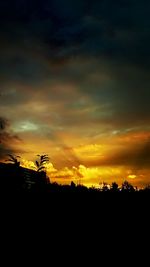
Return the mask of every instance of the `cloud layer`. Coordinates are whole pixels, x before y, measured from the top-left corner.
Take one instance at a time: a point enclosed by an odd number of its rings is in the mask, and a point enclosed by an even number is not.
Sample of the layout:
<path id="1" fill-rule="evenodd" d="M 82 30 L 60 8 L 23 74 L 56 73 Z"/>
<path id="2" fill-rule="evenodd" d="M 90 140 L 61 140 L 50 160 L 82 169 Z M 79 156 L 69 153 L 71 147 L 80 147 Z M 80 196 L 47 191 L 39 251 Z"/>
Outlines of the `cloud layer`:
<path id="1" fill-rule="evenodd" d="M 84 165 L 88 167 L 121 166 L 135 170 L 149 168 L 149 141 L 150 107 L 149 103 L 150 95 L 150 81 L 149 77 L 150 65 L 150 55 L 149 50 L 150 44 L 149 31 L 150 23 L 149 14 L 150 2 L 145 0 L 119 1 L 115 0 L 95 1 L 60 0 L 50 1 L 25 1 L 17 0 L 13 1 L 0 1 L 0 25 L 1 29 L 0 40 L 0 79 L 1 83 L 0 94 L 0 114 L 2 118 L 7 117 L 10 121 L 9 134 L 3 118 L 0 123 L 1 127 L 1 154 L 8 152 L 14 140 L 14 135 L 19 135 L 24 143 L 24 149 L 31 158 L 38 152 L 47 152 L 52 155 L 52 161 L 60 168 Z M 15 143 L 15 147 L 18 151 L 21 145 Z"/>

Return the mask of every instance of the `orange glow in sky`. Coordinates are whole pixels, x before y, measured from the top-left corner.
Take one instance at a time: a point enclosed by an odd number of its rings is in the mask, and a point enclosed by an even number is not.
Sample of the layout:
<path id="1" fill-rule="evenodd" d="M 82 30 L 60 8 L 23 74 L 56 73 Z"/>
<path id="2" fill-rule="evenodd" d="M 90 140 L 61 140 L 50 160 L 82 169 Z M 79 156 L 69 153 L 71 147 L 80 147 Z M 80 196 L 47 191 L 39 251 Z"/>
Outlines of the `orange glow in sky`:
<path id="1" fill-rule="evenodd" d="M 0 12 L 1 22 L 0 46 L 0 161 L 5 160 L 8 154 L 20 155 L 22 166 L 35 169 L 34 163 L 38 154 L 48 154 L 50 162 L 46 167 L 50 180 L 54 182 L 70 184 L 71 181 L 89 186 L 98 186 L 104 182 L 109 183 L 116 182 L 120 184 L 126 179 L 134 185 L 142 187 L 150 183 L 150 78 L 149 71 L 150 57 L 149 49 L 150 45 L 149 30 L 150 26 L 149 5 L 148 1 L 143 0 L 131 1 L 121 1 L 109 0 L 107 4 L 103 1 L 72 0 L 30 1 L 15 0 L 15 5 L 11 0 L 9 6 L 2 1 Z"/>

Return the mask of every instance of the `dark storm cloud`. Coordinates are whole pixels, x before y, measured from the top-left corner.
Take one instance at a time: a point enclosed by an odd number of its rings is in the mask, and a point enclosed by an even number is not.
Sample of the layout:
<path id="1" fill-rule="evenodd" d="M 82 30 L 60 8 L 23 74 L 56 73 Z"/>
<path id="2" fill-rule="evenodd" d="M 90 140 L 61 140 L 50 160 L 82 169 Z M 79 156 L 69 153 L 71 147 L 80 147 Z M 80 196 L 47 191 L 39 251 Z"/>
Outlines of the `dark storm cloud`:
<path id="1" fill-rule="evenodd" d="M 120 66 L 121 69 L 119 69 L 119 66 L 112 68 L 110 75 L 110 79 L 101 85 L 100 83 L 95 85 L 94 82 L 90 82 L 86 87 L 88 94 L 91 95 L 96 103 L 109 105 L 107 109 L 109 111 L 108 116 L 108 122 L 113 123 L 117 127 L 128 127 L 141 125 L 145 125 L 150 123 L 150 107 L 149 103 L 150 95 L 150 85 L 149 72 L 147 71 L 144 72 L 141 68 L 136 69 L 134 65 Z M 100 112 L 97 112 L 97 117 L 101 115 L 101 109 Z"/>
<path id="2" fill-rule="evenodd" d="M 150 43 L 149 33 L 150 23 L 149 15 L 150 3 L 146 0 L 130 1 L 108 0 L 94 1 L 64 0 L 40 1 L 2 0 L 0 3 L 0 22 L 1 26 L 0 45 L 0 79 L 3 84 L 3 96 L 1 99 L 1 104 L 10 106 L 15 105 L 29 101 L 35 96 L 35 90 L 38 95 L 41 88 L 44 96 L 43 101 L 56 101 L 56 99 L 63 99 L 65 104 L 67 114 L 63 120 L 64 126 L 76 125 L 78 121 L 83 121 L 87 119 L 101 123 L 112 124 L 114 128 L 121 128 L 141 126 L 146 127 L 150 122 L 150 107 L 149 103 L 150 95 L 150 86 L 149 71 L 150 55 L 149 51 Z M 80 93 L 79 98 L 83 95 L 88 97 L 97 108 L 83 117 L 74 115 L 76 110 L 83 109 L 89 105 L 88 100 L 86 105 L 77 105 L 78 99 L 66 104 L 65 99 L 72 98 L 69 92 L 63 94 L 55 91 L 51 91 L 51 86 L 54 80 L 66 86 L 67 82 L 75 84 Z M 8 82 L 31 85 L 30 92 L 22 88 L 10 95 L 10 85 L 6 86 Z M 46 80 L 50 81 L 49 89 L 44 89 L 42 86 L 38 88 L 39 83 L 45 83 Z M 74 113 L 70 114 L 70 109 L 74 109 Z M 58 63 L 57 71 L 54 70 Z M 102 111 L 101 106 L 106 107 Z"/>
<path id="3" fill-rule="evenodd" d="M 0 4 L 1 30 L 1 40 L 9 46 L 11 41 L 11 46 L 14 47 L 15 52 L 2 59 L 1 66 L 1 77 L 7 77 L 18 80 L 20 76 L 23 81 L 36 81 L 36 79 L 44 79 L 50 75 L 47 69 L 41 64 L 39 60 L 32 55 L 27 56 L 26 53 L 29 48 L 33 51 L 36 49 L 38 53 L 42 53 L 45 56 L 56 59 L 64 58 L 80 55 L 95 57 L 102 56 L 110 60 L 115 64 L 122 64 L 122 60 L 139 65 L 143 67 L 149 65 L 149 48 L 150 42 L 148 33 L 150 25 L 149 14 L 148 12 L 150 5 L 148 1 L 120 1 L 93 1 L 69 1 L 65 0 L 61 1 L 29 1 L 31 2 L 15 0 L 17 1 L 2 0 Z M 22 50 L 19 53 L 17 49 Z"/>
<path id="4" fill-rule="evenodd" d="M 125 60 L 133 61 L 138 64 L 148 65 L 147 55 L 149 51 L 148 47 L 150 42 L 148 33 L 150 24 L 149 13 L 150 4 L 147 0 L 141 1 L 116 1 L 112 0 L 98 1 L 65 1 L 29 1 L 31 2 L 17 0 L 13 1 L 6 0 L 0 2 L 0 10 L 2 29 L 3 30 L 2 35 L 11 40 L 16 40 L 24 42 L 31 39 L 37 39 L 51 47 L 58 48 L 57 53 L 62 56 L 73 55 L 77 53 L 94 56 L 104 55 L 115 60 Z M 49 53 L 48 49 L 46 52 Z"/>

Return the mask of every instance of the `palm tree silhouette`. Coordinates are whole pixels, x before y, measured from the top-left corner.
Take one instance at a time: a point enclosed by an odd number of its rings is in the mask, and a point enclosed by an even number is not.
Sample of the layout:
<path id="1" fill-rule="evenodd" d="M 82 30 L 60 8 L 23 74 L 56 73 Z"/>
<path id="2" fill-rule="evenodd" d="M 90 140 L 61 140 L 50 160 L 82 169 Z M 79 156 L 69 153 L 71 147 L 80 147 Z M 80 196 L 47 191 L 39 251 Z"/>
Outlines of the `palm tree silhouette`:
<path id="1" fill-rule="evenodd" d="M 37 155 L 39 158 L 39 160 L 36 160 L 35 163 L 37 170 L 37 172 L 45 171 L 45 165 L 44 167 L 45 163 L 49 162 L 49 159 L 48 155 Z"/>
<path id="2" fill-rule="evenodd" d="M 19 167 L 20 165 L 20 161 L 18 161 L 18 158 L 22 158 L 19 156 L 8 154 L 8 156 L 9 158 L 5 161 L 13 163 L 16 167 Z"/>

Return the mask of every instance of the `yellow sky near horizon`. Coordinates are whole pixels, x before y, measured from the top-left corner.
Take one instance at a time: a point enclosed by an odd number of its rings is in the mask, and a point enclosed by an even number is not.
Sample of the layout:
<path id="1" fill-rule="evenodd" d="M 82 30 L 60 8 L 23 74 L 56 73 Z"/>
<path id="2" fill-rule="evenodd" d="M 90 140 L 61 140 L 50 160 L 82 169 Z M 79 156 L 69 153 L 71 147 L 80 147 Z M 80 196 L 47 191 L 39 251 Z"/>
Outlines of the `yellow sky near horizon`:
<path id="1" fill-rule="evenodd" d="M 46 164 L 47 173 L 51 181 L 63 184 L 70 184 L 71 180 L 78 184 L 83 184 L 87 186 L 94 186 L 98 187 L 101 183 L 105 182 L 110 184 L 115 181 L 119 184 L 123 183 L 123 181 L 127 180 L 134 185 L 141 187 L 148 184 L 148 177 L 150 173 L 148 168 L 140 166 L 137 169 L 136 163 L 132 160 L 140 153 L 141 147 L 136 151 L 136 147 L 137 140 L 144 143 L 149 139 L 149 133 L 141 131 L 139 132 L 131 132 L 133 131 L 119 135 L 111 133 L 111 138 L 104 136 L 100 138 L 99 144 L 85 144 L 81 139 L 81 143 L 77 145 L 74 135 L 70 136 L 62 133 L 60 140 L 64 139 L 63 146 L 57 146 L 49 140 L 45 143 L 44 139 L 39 140 L 39 135 L 36 141 L 36 136 L 33 136 L 34 142 L 32 140 L 30 134 L 30 139 L 24 145 L 24 149 L 29 153 L 22 153 L 22 158 L 21 162 L 24 167 L 36 169 L 34 164 L 37 154 L 48 154 L 51 163 Z M 135 150 L 133 154 L 131 153 L 129 147 Z M 66 145 L 66 140 L 68 140 L 68 145 Z M 20 146 L 18 142 L 18 151 Z M 74 146 L 70 146 L 70 144 L 74 144 Z M 135 141 L 135 147 L 133 146 Z M 34 156 L 32 155 L 34 150 Z M 131 162 L 129 157 L 131 156 Z M 129 149 L 129 156 L 128 152 Z"/>

